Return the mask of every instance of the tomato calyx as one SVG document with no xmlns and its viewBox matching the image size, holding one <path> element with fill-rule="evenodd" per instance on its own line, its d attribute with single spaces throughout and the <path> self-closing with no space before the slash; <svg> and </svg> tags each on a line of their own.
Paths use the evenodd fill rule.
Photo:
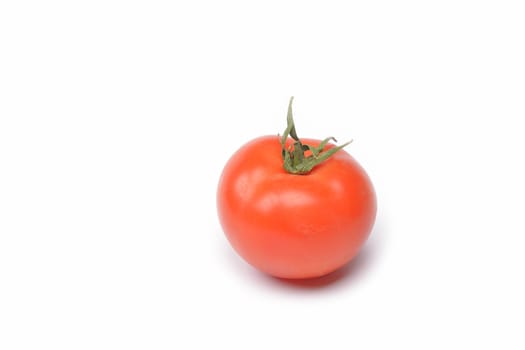
<svg viewBox="0 0 525 350">
<path fill-rule="evenodd" d="M 293 118 L 292 109 L 293 95 L 289 102 L 287 117 L 287 126 L 281 138 L 281 144 L 284 169 L 291 174 L 305 175 L 311 172 L 314 167 L 325 161 L 337 152 L 352 142 L 353 141 L 346 142 L 345 144 L 325 150 L 325 148 L 329 141 L 338 142 L 334 137 L 328 137 L 321 141 L 317 147 L 309 145 L 303 144 L 297 135 Z M 285 143 L 289 135 L 294 141 L 292 145 L 287 148 Z M 307 156 L 304 153 L 309 150 L 311 154 Z"/>
</svg>

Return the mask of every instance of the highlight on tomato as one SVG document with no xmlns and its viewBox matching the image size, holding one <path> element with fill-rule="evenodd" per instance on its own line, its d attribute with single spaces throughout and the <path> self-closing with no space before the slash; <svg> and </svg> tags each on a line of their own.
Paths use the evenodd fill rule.
<svg viewBox="0 0 525 350">
<path fill-rule="evenodd" d="M 319 277 L 337 270 L 355 257 L 371 232 L 376 216 L 376 198 L 373 186 L 366 172 L 350 154 L 342 149 L 350 143 L 336 146 L 329 141 L 337 141 L 331 137 L 323 140 L 309 139 L 300 139 L 297 134 L 292 114 L 293 96 L 289 102 L 286 128 L 282 136 L 262 136 L 247 143 L 235 152 L 227 162 L 220 177 L 217 193 L 217 205 L 219 221 L 228 240 L 239 255 L 252 266 L 265 273 L 279 278 L 298 279 Z"/>
</svg>

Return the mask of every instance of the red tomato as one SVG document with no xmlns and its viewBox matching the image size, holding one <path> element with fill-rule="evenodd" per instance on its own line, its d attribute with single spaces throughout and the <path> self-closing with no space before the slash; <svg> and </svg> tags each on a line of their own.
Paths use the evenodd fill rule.
<svg viewBox="0 0 525 350">
<path fill-rule="evenodd" d="M 297 140 L 286 138 L 281 139 L 277 136 L 266 136 L 255 139 L 242 146 L 229 160 L 225 166 L 218 185 L 217 204 L 220 222 L 229 241 L 238 254 L 254 267 L 273 276 L 293 279 L 318 277 L 329 273 L 348 263 L 357 253 L 366 240 L 373 226 L 376 213 L 376 200 L 372 183 L 362 167 L 345 150 L 339 150 L 304 174 L 292 174 L 285 170 L 283 160 L 285 151 L 294 156 L 292 147 Z M 322 141 L 302 139 L 300 145 L 319 146 Z M 324 143 L 322 153 L 334 149 L 334 145 Z M 304 156 L 312 158 L 312 152 L 307 150 Z M 291 100 L 288 114 L 291 121 Z M 292 123 L 291 135 L 296 133 Z M 284 151 L 281 142 L 285 140 Z"/>
</svg>

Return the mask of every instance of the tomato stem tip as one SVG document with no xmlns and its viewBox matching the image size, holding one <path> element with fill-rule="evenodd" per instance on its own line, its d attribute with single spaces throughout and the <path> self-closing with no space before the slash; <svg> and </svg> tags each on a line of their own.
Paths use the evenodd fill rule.
<svg viewBox="0 0 525 350">
<path fill-rule="evenodd" d="M 294 97 L 292 96 L 289 102 L 287 116 L 287 126 L 280 140 L 281 144 L 284 169 L 289 173 L 293 174 L 304 175 L 310 173 L 314 167 L 315 167 L 328 159 L 337 152 L 352 142 L 350 141 L 338 146 L 325 150 L 325 148 L 329 141 L 338 142 L 334 137 L 328 137 L 321 141 L 317 147 L 303 144 L 297 135 L 292 110 L 292 105 Z M 286 142 L 289 136 L 294 140 L 293 144 L 287 148 L 286 146 Z M 305 151 L 310 151 L 311 155 L 305 157 Z"/>
</svg>

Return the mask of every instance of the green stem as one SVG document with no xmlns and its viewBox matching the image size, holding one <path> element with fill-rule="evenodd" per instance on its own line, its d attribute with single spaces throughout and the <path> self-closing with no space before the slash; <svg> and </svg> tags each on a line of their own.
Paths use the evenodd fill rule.
<svg viewBox="0 0 525 350">
<path fill-rule="evenodd" d="M 284 168 L 288 173 L 302 175 L 308 174 L 316 166 L 327 160 L 329 158 L 334 154 L 346 146 L 351 143 L 351 141 L 339 146 L 338 146 L 325 150 L 325 147 L 330 140 L 337 142 L 335 138 L 329 137 L 325 139 L 316 147 L 302 144 L 302 143 L 297 135 L 293 118 L 292 109 L 293 95 L 289 102 L 287 117 L 287 126 L 281 138 L 282 155 Z M 286 142 L 289 135 L 294 141 L 293 145 L 287 148 L 286 147 Z M 307 157 L 305 155 L 305 151 L 309 150 L 312 154 Z"/>
</svg>

